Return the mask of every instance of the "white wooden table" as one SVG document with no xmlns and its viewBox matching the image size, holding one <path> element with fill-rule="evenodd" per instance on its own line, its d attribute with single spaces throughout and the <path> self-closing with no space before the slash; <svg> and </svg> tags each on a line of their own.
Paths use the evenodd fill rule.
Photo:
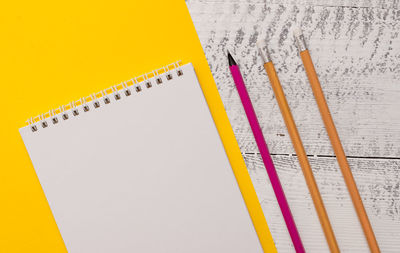
<svg viewBox="0 0 400 253">
<path fill-rule="evenodd" d="M 294 42 L 293 29 L 299 25 L 303 30 L 319 77 L 363 200 L 382 252 L 400 252 L 400 0 L 333 1 L 313 0 L 235 0 L 187 0 L 187 4 L 248 168 L 276 245 L 279 252 L 294 252 L 289 236 L 237 93 L 229 73 L 225 52 L 228 48 L 239 63 L 276 166 L 307 252 L 329 252 L 328 248 L 293 148 L 255 45 L 257 40 L 267 39 L 270 51 L 307 152 L 342 252 L 369 252 L 368 248 L 324 127 Z"/>
</svg>

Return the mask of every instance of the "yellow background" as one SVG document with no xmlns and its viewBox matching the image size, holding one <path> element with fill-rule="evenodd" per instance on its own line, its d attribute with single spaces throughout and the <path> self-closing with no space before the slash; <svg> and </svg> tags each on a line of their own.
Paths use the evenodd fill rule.
<svg viewBox="0 0 400 253">
<path fill-rule="evenodd" d="M 128 79 L 177 60 L 193 63 L 231 162 L 263 246 L 266 252 L 276 251 L 273 242 L 225 112 L 185 3 L 183 0 L 163 1 L 111 1 L 104 3 L 97 1 L 75 1 L 9 1 L 0 7 L 0 79 L 1 86 L 0 113 L 1 117 L 0 174 L 0 252 L 49 252 L 53 253 L 66 251 L 48 205 L 18 131 L 28 118 L 39 114 Z"/>
</svg>

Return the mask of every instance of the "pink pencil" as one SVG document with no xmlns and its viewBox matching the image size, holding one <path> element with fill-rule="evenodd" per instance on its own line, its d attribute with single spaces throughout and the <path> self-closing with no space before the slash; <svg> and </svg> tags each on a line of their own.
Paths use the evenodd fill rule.
<svg viewBox="0 0 400 253">
<path fill-rule="evenodd" d="M 305 252 L 301 239 L 287 201 L 282 187 L 276 170 L 271 157 L 265 140 L 255 112 L 238 66 L 228 50 L 229 68 L 236 86 L 246 114 L 254 136 L 263 161 L 279 205 L 284 219 L 295 249 L 297 253 L 301 253 Z"/>
</svg>

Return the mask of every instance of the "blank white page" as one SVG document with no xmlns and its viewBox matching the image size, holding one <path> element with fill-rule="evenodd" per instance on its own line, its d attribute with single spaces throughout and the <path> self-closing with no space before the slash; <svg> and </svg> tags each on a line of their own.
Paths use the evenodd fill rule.
<svg viewBox="0 0 400 253">
<path fill-rule="evenodd" d="M 127 96 L 120 90 L 121 100 L 116 100 L 110 95 L 111 103 L 105 104 L 101 99 L 99 108 L 93 107 L 93 102 L 89 102 L 89 111 L 84 112 L 82 105 L 78 107 L 79 115 L 75 116 L 70 112 L 67 121 L 58 116 L 59 123 L 55 124 L 48 120 L 48 127 L 44 128 L 37 123 L 38 130 L 33 132 L 29 126 L 19 129 L 64 241 L 69 252 L 95 253 L 154 252 L 188 253 L 221 252 L 238 253 L 249 252 L 263 252 L 211 115 L 191 63 L 181 67 L 184 75 L 178 76 L 174 70 L 170 81 L 161 74 L 162 84 L 157 85 L 153 77 L 151 88 L 142 85 L 142 91 L 138 92 L 130 87 L 132 95 Z"/>
</svg>

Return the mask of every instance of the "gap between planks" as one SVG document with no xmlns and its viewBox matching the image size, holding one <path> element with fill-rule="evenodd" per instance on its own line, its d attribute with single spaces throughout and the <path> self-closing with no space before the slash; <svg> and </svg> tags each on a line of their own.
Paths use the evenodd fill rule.
<svg viewBox="0 0 400 253">
<path fill-rule="evenodd" d="M 390 157 L 372 156 L 345 156 L 349 159 L 373 159 L 378 160 L 376 159 L 391 160 L 400 160 L 400 157 Z M 271 156 L 292 156 L 297 157 L 297 154 L 285 153 L 271 153 Z M 336 156 L 334 155 L 307 155 L 307 157 L 313 157 L 332 158 L 336 158 Z M 260 153 L 258 152 L 245 152 L 241 154 L 244 155 L 260 155 Z"/>
</svg>

